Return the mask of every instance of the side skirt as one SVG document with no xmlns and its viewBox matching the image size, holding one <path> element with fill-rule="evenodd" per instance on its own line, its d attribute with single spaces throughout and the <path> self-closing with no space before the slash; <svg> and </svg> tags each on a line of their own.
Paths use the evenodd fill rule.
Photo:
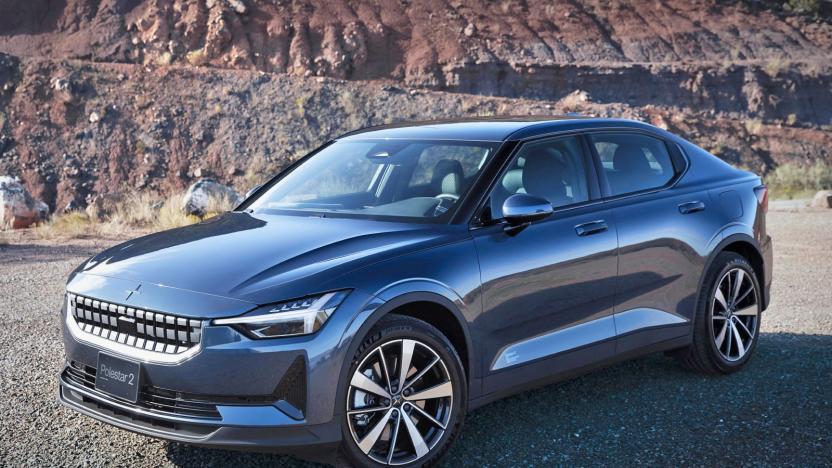
<svg viewBox="0 0 832 468">
<path fill-rule="evenodd" d="M 671 336 L 659 337 L 653 341 L 660 341 L 678 336 L 689 331 L 685 326 L 690 323 L 687 319 L 674 313 L 648 308 L 637 308 L 620 312 L 604 317 L 548 332 L 507 345 L 500 350 L 490 367 L 490 371 L 494 372 L 528 363 L 543 358 L 574 350 L 618 337 L 636 334 L 653 329 L 670 329 Z"/>
<path fill-rule="evenodd" d="M 472 408 L 507 395 L 584 373 L 592 369 L 648 353 L 669 350 L 685 346 L 690 342 L 691 325 L 688 320 L 676 314 L 649 308 L 639 308 L 621 312 L 602 318 L 549 332 L 510 344 L 501 349 L 490 367 L 490 373 L 483 381 L 483 396 L 471 401 Z"/>
<path fill-rule="evenodd" d="M 518 393 L 535 389 L 584 375 L 593 371 L 649 354 L 677 349 L 687 346 L 691 343 L 690 334 L 681 336 L 619 353 L 614 352 L 615 341 L 574 351 L 552 358 L 487 377 L 484 381 L 484 391 L 489 393 L 477 398 L 469 400 L 469 411 Z M 555 360 L 568 358 L 573 367 L 558 366 Z M 598 355 L 610 352 L 607 357 L 599 360 Z M 506 382 L 513 382 L 509 386 Z"/>
</svg>

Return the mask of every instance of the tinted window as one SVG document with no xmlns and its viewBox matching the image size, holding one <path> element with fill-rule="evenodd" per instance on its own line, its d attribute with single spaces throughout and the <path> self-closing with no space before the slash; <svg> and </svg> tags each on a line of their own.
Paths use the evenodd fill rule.
<svg viewBox="0 0 832 468">
<path fill-rule="evenodd" d="M 628 133 L 602 133 L 589 135 L 600 158 L 613 196 L 617 195 L 661 187 L 670 181 L 674 175 L 674 169 L 665 143 L 661 140 L 640 134 Z"/>
<path fill-rule="evenodd" d="M 547 199 L 555 208 L 588 200 L 587 174 L 580 142 L 576 136 L 554 140 L 549 140 L 525 144 L 511 163 L 508 170 L 500 179 L 491 196 L 491 212 L 494 219 L 502 218 L 502 205 L 506 198 L 517 193 L 526 193 Z"/>
</svg>

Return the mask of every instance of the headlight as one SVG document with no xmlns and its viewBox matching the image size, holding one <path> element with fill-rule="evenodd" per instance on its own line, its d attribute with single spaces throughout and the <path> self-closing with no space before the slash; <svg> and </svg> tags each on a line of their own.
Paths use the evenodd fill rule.
<svg viewBox="0 0 832 468">
<path fill-rule="evenodd" d="M 231 325 L 254 338 L 269 338 L 310 334 L 320 329 L 334 311 L 341 303 L 347 295 L 349 291 L 336 291 L 262 307 L 244 316 L 213 320 L 215 325 Z"/>
</svg>

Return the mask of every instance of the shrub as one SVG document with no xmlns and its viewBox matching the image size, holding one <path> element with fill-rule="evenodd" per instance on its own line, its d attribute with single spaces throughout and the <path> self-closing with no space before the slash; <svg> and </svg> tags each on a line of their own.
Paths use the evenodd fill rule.
<svg viewBox="0 0 832 468">
<path fill-rule="evenodd" d="M 771 191 L 772 198 L 806 198 L 811 197 L 813 193 L 819 190 L 832 189 L 832 165 L 824 161 L 818 160 L 810 165 L 791 163 L 781 165 L 767 175 L 765 181 Z"/>
<path fill-rule="evenodd" d="M 763 122 L 759 119 L 750 119 L 745 122 L 745 127 L 747 132 L 751 135 L 758 135 L 761 131 L 763 127 Z"/>
<path fill-rule="evenodd" d="M 182 199 L 182 195 L 174 195 L 164 200 L 159 207 L 155 217 L 149 226 L 153 231 L 160 231 L 180 227 L 199 222 L 200 218 L 196 216 L 187 214 L 183 212 L 181 207 Z M 215 215 L 213 214 L 206 214 L 206 218 Z"/>
<path fill-rule="evenodd" d="M 821 4 L 820 0 L 788 0 L 785 5 L 786 9 L 796 13 L 811 15 L 816 15 L 820 12 L 820 8 Z"/>
<path fill-rule="evenodd" d="M 771 78 L 775 78 L 785 69 L 786 65 L 782 59 L 778 57 L 770 59 L 764 66 L 764 70 Z"/>
<path fill-rule="evenodd" d="M 38 224 L 34 229 L 37 236 L 43 239 L 70 238 L 76 238 L 83 237 L 94 234 L 93 224 L 87 215 L 81 212 L 71 212 L 64 214 L 59 214 L 54 216 L 48 221 Z"/>
<path fill-rule="evenodd" d="M 205 65 L 207 61 L 207 57 L 205 52 L 201 49 L 191 51 L 186 54 L 186 59 L 190 65 L 195 66 L 200 66 Z"/>
<path fill-rule="evenodd" d="M 100 222 L 93 221 L 86 213 L 77 211 L 53 216 L 50 220 L 35 227 L 36 236 L 45 239 L 81 238 L 90 235 L 101 235 L 122 237 L 127 235 L 161 231 L 196 223 L 202 220 L 199 217 L 184 213 L 181 208 L 182 194 L 163 198 L 147 194 L 131 194 L 116 206 L 112 215 Z M 230 202 L 226 201 L 213 201 L 209 212 L 203 219 L 211 217 L 231 209 Z"/>
</svg>

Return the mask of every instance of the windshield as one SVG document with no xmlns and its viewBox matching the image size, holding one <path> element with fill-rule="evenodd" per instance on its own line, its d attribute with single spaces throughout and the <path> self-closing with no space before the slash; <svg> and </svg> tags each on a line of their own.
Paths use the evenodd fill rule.
<svg viewBox="0 0 832 468">
<path fill-rule="evenodd" d="M 395 217 L 437 220 L 447 218 L 497 148 L 498 143 L 490 142 L 406 140 L 349 140 L 335 142 L 311 157 L 278 180 L 250 205 L 250 209 L 284 212 L 304 212 L 375 217 Z"/>
</svg>

